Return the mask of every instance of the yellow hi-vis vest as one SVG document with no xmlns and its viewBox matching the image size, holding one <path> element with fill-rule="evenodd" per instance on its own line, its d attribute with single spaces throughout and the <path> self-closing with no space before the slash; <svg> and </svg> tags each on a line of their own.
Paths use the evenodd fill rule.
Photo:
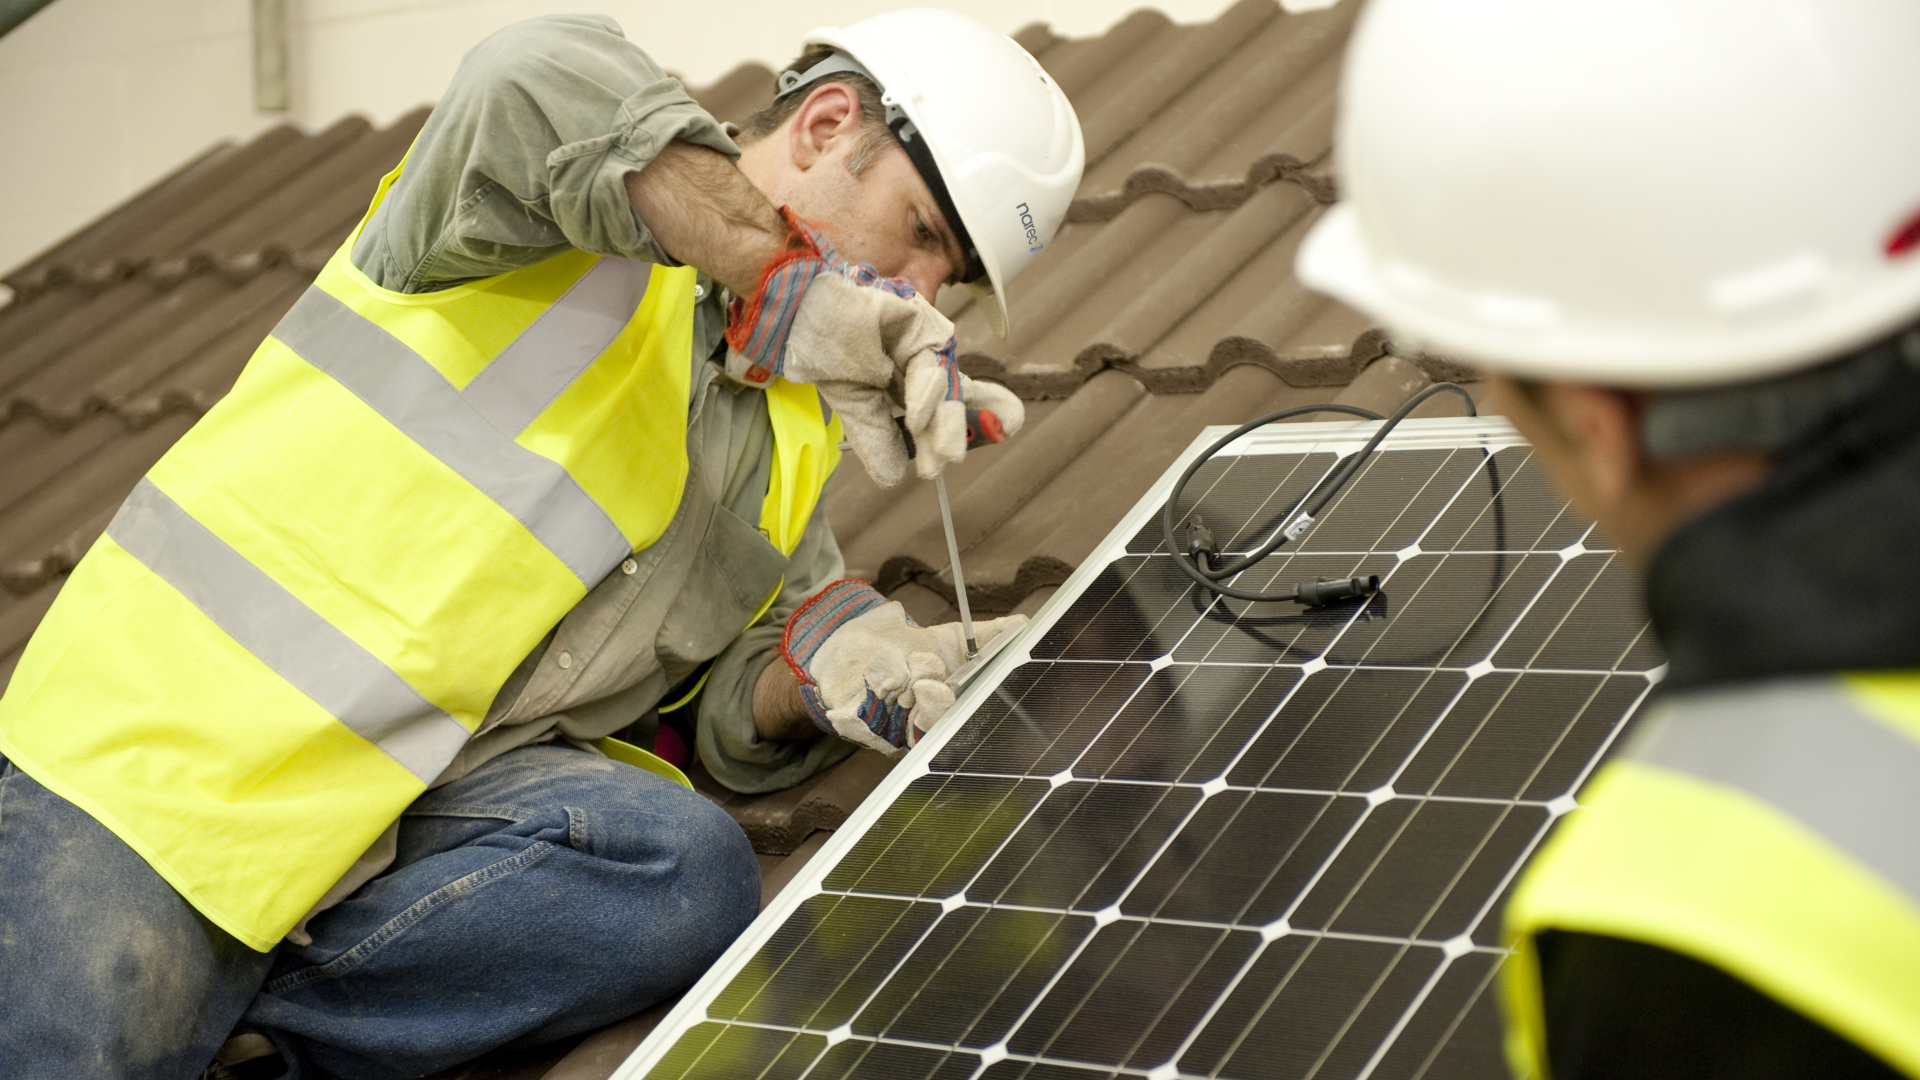
<svg viewBox="0 0 1920 1080">
<path fill-rule="evenodd" d="M 1509 1057 L 1517 1074 L 1548 1077 L 1536 934 L 1556 928 L 1649 943 L 1712 964 L 1843 1036 L 1907 1075 L 1920 1077 L 1920 674 L 1800 679 L 1675 695 L 1653 713 L 1620 758 L 1604 767 L 1524 876 L 1506 910 L 1506 929 L 1515 949 L 1505 972 Z"/>
<path fill-rule="evenodd" d="M 22 656 L 0 708 L 0 754 L 117 833 L 208 918 L 256 950 L 270 950 L 462 749 L 515 667 L 595 584 L 634 551 L 656 542 L 674 517 L 686 478 L 695 271 L 570 251 L 520 270 L 433 294 L 405 295 L 376 287 L 348 258 L 365 218 L 250 360 L 233 389 L 150 470 L 70 577 Z M 766 392 L 776 446 L 761 528 L 790 556 L 838 459 L 839 428 L 810 387 L 778 382 Z M 400 173 L 381 181 L 374 208 Z"/>
</svg>

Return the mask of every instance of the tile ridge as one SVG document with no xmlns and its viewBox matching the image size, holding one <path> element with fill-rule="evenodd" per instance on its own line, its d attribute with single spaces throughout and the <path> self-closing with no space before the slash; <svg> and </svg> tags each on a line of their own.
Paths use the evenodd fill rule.
<svg viewBox="0 0 1920 1080">
<path fill-rule="evenodd" d="M 38 557 L 0 565 L 0 587 L 16 598 L 27 597 L 55 579 L 70 572 L 108 524 L 105 519 L 95 519 L 73 530 Z"/>
<path fill-rule="evenodd" d="M 1284 182 L 1299 185 L 1319 204 L 1333 204 L 1337 199 L 1336 183 L 1332 175 L 1314 170 L 1328 155 L 1306 162 L 1290 154 L 1277 152 L 1261 155 L 1252 162 L 1243 178 L 1195 182 L 1186 180 L 1172 167 L 1149 161 L 1135 166 L 1120 189 L 1100 194 L 1075 197 L 1067 213 L 1067 222 L 1103 222 L 1113 219 L 1139 198 L 1151 194 L 1170 194 L 1195 212 L 1235 209 L 1269 183 Z"/>
<path fill-rule="evenodd" d="M 219 255 L 198 248 L 164 258 L 149 258 L 131 262 L 117 258 L 82 266 L 51 264 L 36 271 L 31 279 L 14 284 L 15 294 L 9 308 L 23 307 L 46 295 L 70 289 L 91 292 L 133 281 L 145 282 L 159 291 L 169 291 L 201 272 L 220 275 L 234 285 L 242 285 L 274 267 L 285 267 L 307 274 L 318 274 L 334 248 L 329 244 L 325 257 L 277 243 L 237 254 Z"/>
<path fill-rule="evenodd" d="M 1037 555 L 1025 559 L 1009 582 L 975 581 L 970 573 L 967 590 L 970 606 L 976 611 L 986 613 L 1011 611 L 1038 589 L 1062 584 L 1076 567 L 1059 558 Z M 876 575 L 875 588 L 889 595 L 902 586 L 918 584 L 935 593 L 951 605 L 957 603 L 957 595 L 950 579 L 942 577 L 941 572 L 918 558 L 908 555 L 895 555 L 884 562 Z"/>
<path fill-rule="evenodd" d="M 988 353 L 970 352 L 960 356 L 961 368 L 968 376 L 1003 383 L 1025 400 L 1065 399 L 1099 372 L 1113 369 L 1129 374 L 1154 394 L 1197 393 L 1210 388 L 1228 369 L 1247 364 L 1265 367 L 1289 385 L 1299 387 L 1346 385 L 1370 362 L 1393 351 L 1385 331 L 1375 327 L 1359 334 L 1343 354 L 1283 354 L 1258 339 L 1237 335 L 1222 336 L 1214 345 L 1205 364 L 1168 367 L 1140 365 L 1140 357 L 1108 342 L 1096 342 L 1081 349 L 1069 370 L 1034 373 L 1008 369 L 1004 362 Z M 1473 370 L 1445 358 L 1414 355 L 1404 357 L 1436 379 L 1473 380 Z"/>
<path fill-rule="evenodd" d="M 140 431 L 172 413 L 185 412 L 197 417 L 205 414 L 226 393 L 169 388 L 111 401 L 91 392 L 73 406 L 63 408 L 49 405 L 31 396 L 17 395 L 8 399 L 0 409 L 0 432 L 17 422 L 37 421 L 56 434 L 67 432 L 95 416 L 110 415 L 117 417 L 128 431 Z"/>
</svg>

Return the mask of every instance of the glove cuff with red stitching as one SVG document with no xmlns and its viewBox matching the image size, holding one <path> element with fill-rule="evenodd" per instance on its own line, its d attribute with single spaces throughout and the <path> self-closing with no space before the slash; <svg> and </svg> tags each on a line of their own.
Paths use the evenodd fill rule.
<svg viewBox="0 0 1920 1080">
<path fill-rule="evenodd" d="M 726 337 L 735 359 L 747 361 L 739 369 L 730 357 L 729 371 L 752 385 L 763 386 L 786 372 L 788 347 L 806 295 L 820 275 L 832 273 L 854 286 L 878 290 L 902 300 L 914 300 L 920 296 L 910 280 L 883 276 L 871 265 L 845 261 L 821 232 L 784 205 L 779 210 L 788 227 L 781 251 L 763 268 L 758 288 L 751 300 L 735 300 Z M 940 400 L 959 401 L 963 396 L 955 339 L 948 335 L 943 347 L 936 348 L 930 360 L 901 354 L 892 361 L 903 368 L 929 362 L 939 368 Z M 883 369 L 872 373 L 870 386 L 885 387 L 893 382 L 896 372 Z M 795 373 L 800 382 L 818 381 L 813 375 Z M 850 377 L 843 373 L 830 376 L 842 380 Z"/>
<path fill-rule="evenodd" d="M 778 209 L 788 228 L 780 252 L 763 268 L 757 290 L 751 299 L 734 299 L 725 339 L 731 348 L 750 362 L 742 378 L 756 385 L 765 385 L 783 371 L 786 344 L 808 284 L 813 278 L 841 260 L 821 234 L 784 205 Z"/>
<path fill-rule="evenodd" d="M 889 602 L 866 581 L 847 579 L 832 583 L 806 602 L 789 617 L 782 641 L 783 658 L 795 674 L 810 718 L 824 732 L 833 733 L 837 730 L 828 716 L 829 708 L 820 693 L 819 683 L 809 669 L 814 657 L 834 632 L 849 622 Z M 905 744 L 908 708 L 888 704 L 869 690 L 866 701 L 858 708 L 861 720 L 877 735 L 895 747 Z"/>
</svg>

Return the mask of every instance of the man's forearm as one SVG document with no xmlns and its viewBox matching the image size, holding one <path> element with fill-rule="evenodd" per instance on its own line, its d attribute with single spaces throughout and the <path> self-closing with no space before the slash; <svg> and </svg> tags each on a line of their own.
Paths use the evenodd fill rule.
<svg viewBox="0 0 1920 1080">
<path fill-rule="evenodd" d="M 740 296 L 751 296 L 757 288 L 761 271 L 781 249 L 787 228 L 778 211 L 726 156 L 708 148 L 678 141 L 669 143 L 643 170 L 627 173 L 624 185 L 633 209 L 664 250 L 681 263 L 698 268 Z"/>
<path fill-rule="evenodd" d="M 796 741 L 815 737 L 821 733 L 809 716 L 801 694 L 798 680 L 786 663 L 777 657 L 764 668 L 756 681 L 752 697 L 753 718 L 756 729 L 762 739 L 770 741 Z"/>
</svg>

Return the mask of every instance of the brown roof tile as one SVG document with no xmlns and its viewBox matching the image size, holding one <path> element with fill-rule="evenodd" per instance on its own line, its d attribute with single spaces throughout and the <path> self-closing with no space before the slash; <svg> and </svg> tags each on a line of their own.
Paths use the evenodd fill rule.
<svg viewBox="0 0 1920 1080">
<path fill-rule="evenodd" d="M 774 71 L 762 65 L 745 63 L 709 87 L 695 88 L 689 91 L 711 115 L 725 122 L 742 123 L 753 113 L 771 102 L 775 86 Z"/>
<path fill-rule="evenodd" d="M 1356 5 L 1347 3 L 1318 13 L 1288 15 L 1266 0 L 1243 0 L 1209 24 L 1179 28 L 1155 11 L 1137 12 L 1098 40 L 1057 42 L 1037 54 L 1076 103 L 1087 139 L 1089 166 L 1080 188 L 1076 218 L 1106 217 L 1147 190 L 1173 193 L 1198 210 L 1234 206 L 1270 180 L 1285 175 L 1331 198 L 1324 175 L 1307 172 L 1325 157 L 1330 145 L 1332 86 Z"/>
<path fill-rule="evenodd" d="M 761 796 L 744 796 L 725 789 L 697 764 L 688 772 L 697 789 L 724 808 L 738 820 L 759 853 L 784 856 L 793 852 L 816 831 L 836 829 L 879 783 L 897 761 L 870 749 L 861 749 L 847 759 L 789 789 Z"/>
</svg>

